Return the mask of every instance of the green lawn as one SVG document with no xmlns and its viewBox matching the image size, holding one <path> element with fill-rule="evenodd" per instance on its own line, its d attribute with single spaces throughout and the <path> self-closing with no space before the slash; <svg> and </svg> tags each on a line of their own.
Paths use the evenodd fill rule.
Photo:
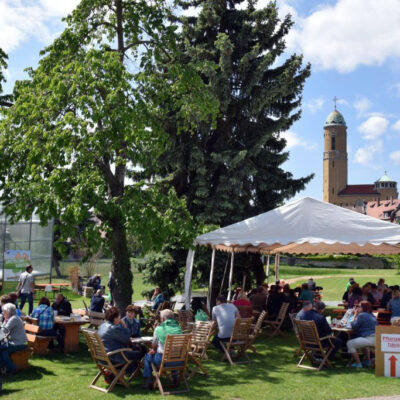
<svg viewBox="0 0 400 400">
<path fill-rule="evenodd" d="M 293 353 L 297 345 L 293 334 L 288 334 L 286 338 L 268 339 L 262 334 L 256 344 L 259 355 L 250 354 L 251 363 L 232 367 L 220 361 L 217 352 L 213 349 L 209 350 L 210 359 L 204 363 L 211 376 L 207 379 L 199 375 L 190 381 L 190 395 L 169 396 L 170 399 L 204 399 L 250 400 L 257 399 L 282 400 L 286 399 L 307 400 L 311 399 L 330 400 L 379 395 L 394 395 L 400 393 L 397 379 L 375 378 L 373 369 L 352 370 L 345 367 L 345 362 L 338 361 L 334 368 L 316 372 L 297 368 Z M 133 396 L 138 399 L 161 399 L 159 392 L 148 392 L 141 389 L 142 379 L 138 378 L 132 382 L 129 390 L 118 387 L 110 394 L 106 395 L 88 387 L 96 371 L 86 347 L 82 341 L 80 352 L 74 355 L 52 354 L 48 356 L 34 356 L 31 360 L 31 368 L 12 377 L 4 377 L 2 398 L 13 400 L 25 399 L 46 400 L 54 398 L 91 400 L 92 399 L 115 399 Z"/>
<path fill-rule="evenodd" d="M 398 383 L 397 379 L 376 378 L 372 369 L 357 371 L 346 368 L 345 362 L 339 360 L 333 369 L 325 370 L 319 373 L 297 368 L 293 353 L 297 346 L 294 336 L 290 332 L 285 338 L 269 339 L 263 333 L 256 344 L 260 355 L 251 355 L 251 364 L 232 367 L 219 361 L 219 357 L 214 349 L 210 350 L 210 359 L 204 363 L 211 375 L 207 380 L 198 374 L 190 383 L 191 391 L 189 396 L 171 396 L 170 399 L 225 399 L 229 400 L 262 399 L 325 399 L 329 400 L 382 395 L 394 395 L 399 393 Z M 51 398 L 88 400 L 93 399 L 110 399 L 134 396 L 139 399 L 160 399 L 158 392 L 148 393 L 141 389 L 141 379 L 134 380 L 129 390 L 117 387 L 113 393 L 106 395 L 89 388 L 89 383 L 97 371 L 92 361 L 82 338 L 80 353 L 67 355 L 57 353 L 46 356 L 34 356 L 31 361 L 31 369 L 11 377 L 4 377 L 4 391 L 2 399 L 25 399 L 46 400 Z M 356 270 L 309 268 L 282 266 L 280 270 L 282 280 L 299 277 L 321 276 L 315 280 L 324 288 L 324 300 L 336 300 L 340 299 L 348 279 L 351 275 L 362 284 L 368 280 L 377 281 L 379 277 L 384 277 L 389 284 L 400 283 L 400 277 L 395 270 Z M 141 274 L 136 271 L 134 277 L 135 300 L 141 298 L 140 292 L 146 287 L 143 283 Z M 67 296 L 75 309 L 83 306 L 83 298 L 67 291 Z"/>
</svg>

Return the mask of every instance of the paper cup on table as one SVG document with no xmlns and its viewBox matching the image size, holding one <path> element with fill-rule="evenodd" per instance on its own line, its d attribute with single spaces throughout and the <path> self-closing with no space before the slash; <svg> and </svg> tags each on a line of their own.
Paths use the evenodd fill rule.
<svg viewBox="0 0 400 400">
<path fill-rule="evenodd" d="M 54 316 L 55 317 L 57 317 L 58 313 L 58 311 L 57 310 L 53 310 Z"/>
</svg>

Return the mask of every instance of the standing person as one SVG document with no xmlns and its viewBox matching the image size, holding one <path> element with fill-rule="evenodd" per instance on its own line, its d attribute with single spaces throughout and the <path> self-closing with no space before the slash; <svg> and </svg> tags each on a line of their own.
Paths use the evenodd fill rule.
<svg viewBox="0 0 400 400">
<path fill-rule="evenodd" d="M 12 373 L 16 372 L 17 368 L 11 360 L 9 355 L 12 353 L 26 348 L 27 337 L 25 332 L 24 325 L 23 321 L 16 315 L 16 307 L 13 303 L 8 303 L 3 305 L 4 327 L 9 331 L 8 346 L 0 349 L 0 359 L 1 367 L 7 367 L 7 372 Z"/>
<path fill-rule="evenodd" d="M 30 315 L 33 310 L 33 305 L 34 283 L 34 278 L 32 274 L 33 270 L 32 265 L 28 265 L 25 272 L 21 273 L 17 287 L 17 291 L 21 300 L 20 305 L 20 310 L 22 310 L 25 304 L 26 300 L 28 300 L 29 308 L 28 314 Z"/>
<path fill-rule="evenodd" d="M 314 278 L 310 277 L 307 283 L 308 289 L 312 291 L 315 290 L 316 286 L 316 284 L 313 279 Z"/>
<path fill-rule="evenodd" d="M 152 368 L 151 364 L 160 365 L 163 357 L 164 347 L 167 335 L 174 335 L 182 333 L 180 325 L 174 318 L 174 311 L 167 309 L 160 311 L 161 324 L 155 329 L 152 347 L 144 358 L 144 362 L 143 377 L 145 378 L 145 382 L 143 388 L 152 389 L 153 382 L 152 381 Z M 173 381 L 177 381 L 177 376 L 172 374 Z M 170 365 L 165 366 L 177 366 L 177 364 L 170 363 Z"/>
<path fill-rule="evenodd" d="M 216 299 L 216 305 L 212 310 L 212 320 L 217 322 L 218 328 L 218 334 L 213 337 L 212 343 L 218 350 L 223 351 L 220 342 L 228 342 L 232 334 L 235 322 L 235 319 L 240 317 L 238 309 L 232 304 L 228 304 L 226 299 L 224 295 L 219 295 Z"/>
<path fill-rule="evenodd" d="M 364 366 L 371 366 L 370 356 L 369 352 L 365 352 L 366 358 L 361 364 L 357 350 L 361 348 L 374 347 L 375 345 L 375 327 L 379 324 L 372 313 L 372 306 L 370 302 L 366 301 L 361 301 L 356 310 L 354 319 L 351 323 L 351 327 L 356 333 L 357 337 L 348 341 L 347 344 L 348 353 L 352 355 L 354 362 L 351 366 L 353 368 L 361 368 Z"/>
<path fill-rule="evenodd" d="M 109 277 L 107 285 L 109 289 L 109 291 L 108 300 L 110 305 L 113 306 L 113 301 L 112 292 L 115 285 L 114 279 L 112 271 L 109 272 Z"/>
</svg>

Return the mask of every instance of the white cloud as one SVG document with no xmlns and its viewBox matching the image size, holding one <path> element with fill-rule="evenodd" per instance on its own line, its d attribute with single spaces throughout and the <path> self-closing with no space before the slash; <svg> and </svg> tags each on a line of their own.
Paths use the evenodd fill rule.
<svg viewBox="0 0 400 400">
<path fill-rule="evenodd" d="M 382 65 L 388 57 L 400 57 L 400 48 L 398 44 L 400 39 L 400 7 L 399 0 L 387 0 L 383 1 L 371 0 L 339 0 L 333 5 L 323 4 L 310 15 L 304 18 L 299 17 L 295 12 L 291 12 L 296 24 L 289 35 L 287 42 L 290 47 L 299 49 L 304 55 L 306 59 L 322 69 L 335 69 L 342 73 L 351 72 L 360 65 Z M 280 4 L 285 11 L 290 9 L 285 0 L 281 0 Z"/>
<path fill-rule="evenodd" d="M 27 42 L 33 37 L 45 43 L 50 42 L 54 34 L 50 29 L 51 23 L 60 22 L 61 18 L 67 16 L 76 6 L 80 0 L 42 0 L 38 1 L 30 0 L 0 0 L 0 25 L 1 29 L 0 42 L 0 47 L 7 52 L 11 52 L 20 46 L 23 42 Z"/>
<path fill-rule="evenodd" d="M 320 110 L 321 110 L 325 102 L 324 98 L 320 97 L 313 99 L 306 103 L 305 106 L 306 108 L 310 110 L 311 113 L 315 113 Z"/>
<path fill-rule="evenodd" d="M 306 141 L 302 138 L 296 133 L 292 131 L 286 131 L 280 133 L 280 137 L 285 139 L 287 143 L 286 148 L 286 150 L 289 150 L 295 147 L 302 147 L 308 150 L 311 150 L 316 148 L 318 143 L 314 142 L 310 142 Z"/>
<path fill-rule="evenodd" d="M 362 134 L 364 139 L 368 140 L 372 140 L 376 139 L 384 134 L 390 122 L 383 116 L 376 115 L 369 118 L 358 127 L 358 131 Z"/>
<path fill-rule="evenodd" d="M 377 165 L 374 161 L 374 156 L 382 152 L 383 150 L 383 142 L 379 140 L 374 143 L 357 149 L 354 160 L 355 162 L 364 166 L 371 167 L 375 169 L 380 169 L 381 167 Z"/>
<path fill-rule="evenodd" d="M 399 165 L 400 163 L 400 151 L 395 151 L 391 153 L 390 154 L 389 156 L 392 161 L 393 161 L 395 165 Z"/>
<path fill-rule="evenodd" d="M 391 129 L 392 128 L 393 130 L 400 131 L 400 120 L 398 120 L 392 125 Z"/>
<path fill-rule="evenodd" d="M 361 115 L 365 113 L 371 108 L 372 104 L 372 102 L 366 97 L 361 97 L 363 98 L 359 98 L 353 105 L 354 107 L 357 111 L 359 115 Z"/>
</svg>

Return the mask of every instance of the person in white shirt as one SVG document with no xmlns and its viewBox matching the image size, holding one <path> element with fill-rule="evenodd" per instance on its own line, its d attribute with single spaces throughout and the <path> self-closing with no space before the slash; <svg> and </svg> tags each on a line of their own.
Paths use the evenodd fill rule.
<svg viewBox="0 0 400 400">
<path fill-rule="evenodd" d="M 228 342 L 232 334 L 235 322 L 235 319 L 240 317 L 239 311 L 233 304 L 227 303 L 225 296 L 219 295 L 216 300 L 217 305 L 213 308 L 212 313 L 212 320 L 216 321 L 218 325 L 218 334 L 214 336 L 212 343 L 215 347 L 221 351 L 223 351 L 220 342 Z"/>
<path fill-rule="evenodd" d="M 25 272 L 21 273 L 17 287 L 17 290 L 20 294 L 20 310 L 22 310 L 25 304 L 26 300 L 28 300 L 29 306 L 29 310 L 28 314 L 30 315 L 33 310 L 33 305 L 34 283 L 34 278 L 32 274 L 33 269 L 32 265 L 28 265 Z"/>
</svg>

